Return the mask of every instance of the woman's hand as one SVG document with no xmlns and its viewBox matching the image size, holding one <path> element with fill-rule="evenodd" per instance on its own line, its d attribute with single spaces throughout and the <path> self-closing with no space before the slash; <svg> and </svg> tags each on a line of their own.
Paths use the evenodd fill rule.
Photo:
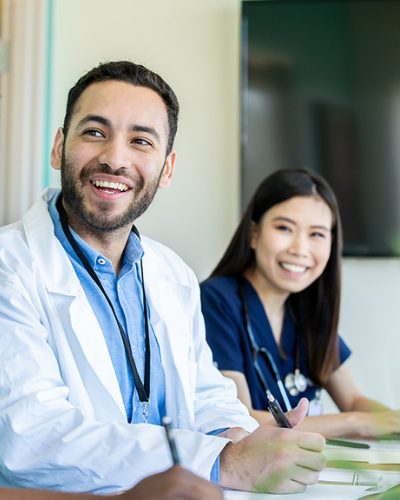
<svg viewBox="0 0 400 500">
<path fill-rule="evenodd" d="M 400 411 L 387 410 L 385 411 L 359 412 L 354 412 L 359 429 L 358 434 L 363 437 L 376 437 L 388 434 L 399 433 L 400 431 Z"/>
</svg>

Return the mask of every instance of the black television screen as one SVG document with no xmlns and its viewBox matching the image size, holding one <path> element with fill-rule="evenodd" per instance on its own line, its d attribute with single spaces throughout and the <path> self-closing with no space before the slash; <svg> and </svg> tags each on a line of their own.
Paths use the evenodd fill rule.
<svg viewBox="0 0 400 500">
<path fill-rule="evenodd" d="M 400 256 L 400 0 L 375 0 L 318 0 L 242 1 L 242 55 L 241 59 L 242 87 L 241 141 L 242 149 L 242 209 L 246 206 L 257 185 L 270 173 L 280 168 L 304 168 L 318 172 L 329 181 L 336 193 L 341 211 L 344 235 L 344 256 Z"/>
</svg>

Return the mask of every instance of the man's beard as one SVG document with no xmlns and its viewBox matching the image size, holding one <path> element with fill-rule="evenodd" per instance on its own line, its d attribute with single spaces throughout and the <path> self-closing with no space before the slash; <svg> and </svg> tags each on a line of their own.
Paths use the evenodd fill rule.
<svg viewBox="0 0 400 500">
<path fill-rule="evenodd" d="M 90 167 L 86 167 L 81 170 L 77 178 L 73 176 L 74 168 L 73 161 L 68 157 L 66 157 L 63 150 L 61 164 L 61 173 L 62 195 L 68 213 L 75 223 L 85 229 L 96 232 L 113 232 L 132 224 L 141 215 L 145 212 L 153 200 L 158 188 L 159 184 L 164 168 L 162 168 L 159 176 L 146 185 L 142 176 L 135 178 L 127 174 L 126 170 L 123 168 L 114 171 L 106 164 L 100 164 Z M 134 186 L 132 190 L 134 195 L 133 201 L 125 211 L 112 217 L 109 210 L 112 202 L 99 199 L 96 212 L 89 210 L 85 204 L 84 196 L 82 191 L 89 178 L 100 173 L 117 176 L 122 175 L 132 181 Z"/>
</svg>

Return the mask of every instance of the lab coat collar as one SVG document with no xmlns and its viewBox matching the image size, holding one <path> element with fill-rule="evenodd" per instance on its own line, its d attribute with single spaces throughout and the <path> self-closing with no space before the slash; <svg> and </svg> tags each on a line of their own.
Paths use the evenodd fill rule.
<svg viewBox="0 0 400 500">
<path fill-rule="evenodd" d="M 76 296 L 80 287 L 80 283 L 73 269 L 72 264 L 58 239 L 54 236 L 54 226 L 48 210 L 48 206 L 53 198 L 58 195 L 60 190 L 52 188 L 48 188 L 42 193 L 41 197 L 23 217 L 23 224 L 28 244 L 31 249 L 40 270 L 41 275 L 49 292 L 73 296 Z"/>
</svg>

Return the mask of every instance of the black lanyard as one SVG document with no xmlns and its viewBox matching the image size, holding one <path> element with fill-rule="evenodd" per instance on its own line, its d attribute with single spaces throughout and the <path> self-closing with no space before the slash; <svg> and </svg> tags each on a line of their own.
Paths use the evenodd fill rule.
<svg viewBox="0 0 400 500">
<path fill-rule="evenodd" d="M 123 328 L 117 317 L 115 310 L 97 275 L 84 254 L 73 237 L 69 228 L 65 211 L 62 202 L 62 195 L 60 195 L 56 204 L 60 217 L 61 224 L 66 237 L 80 260 L 91 277 L 98 286 L 105 297 L 111 309 L 117 323 L 122 338 L 134 379 L 135 386 L 141 403 L 148 403 L 150 395 L 150 348 L 149 329 L 147 307 L 144 283 L 143 264 L 141 259 L 140 264 L 142 279 L 144 317 L 145 323 L 145 379 L 144 386 L 136 366 L 129 341 Z M 132 229 L 140 239 L 139 232 L 133 224 Z M 143 410 L 145 422 L 147 417 L 147 411 Z"/>
</svg>

